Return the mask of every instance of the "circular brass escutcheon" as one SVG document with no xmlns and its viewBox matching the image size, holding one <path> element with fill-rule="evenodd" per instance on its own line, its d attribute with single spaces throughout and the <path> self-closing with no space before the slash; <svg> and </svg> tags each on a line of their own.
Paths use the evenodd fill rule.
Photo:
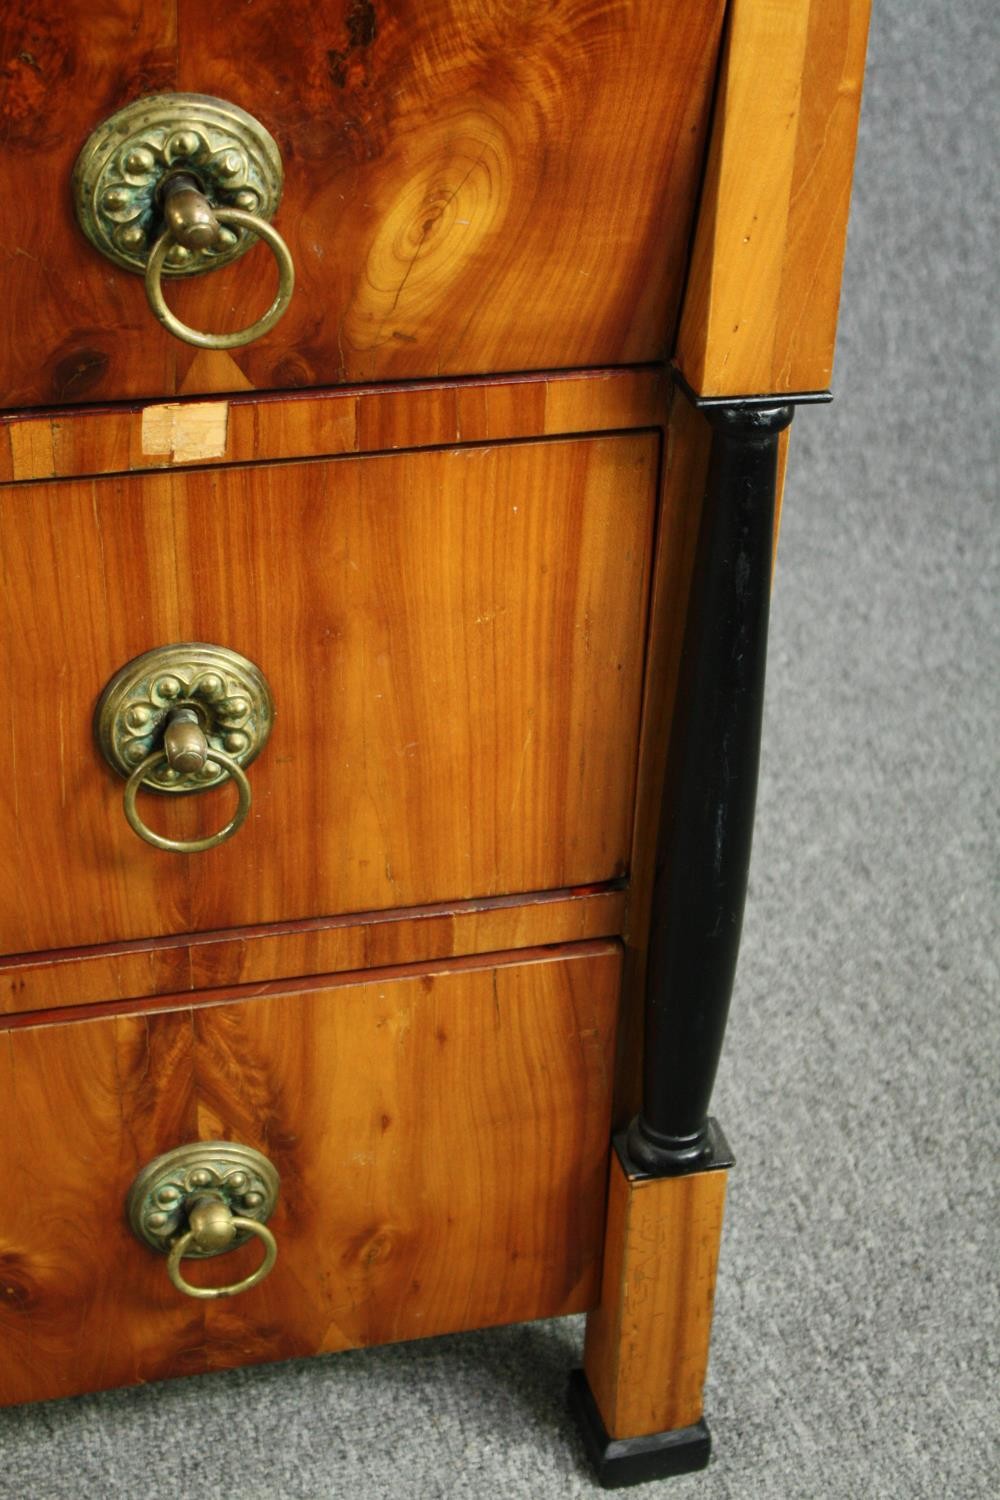
<svg viewBox="0 0 1000 1500">
<path fill-rule="evenodd" d="M 284 180 L 280 152 L 270 132 L 254 117 L 237 106 L 212 96 L 177 93 L 147 96 L 131 102 L 96 128 L 79 154 L 73 173 L 73 193 L 78 221 L 93 246 L 122 268 L 144 275 L 149 254 L 164 227 L 161 202 L 163 183 L 180 174 L 192 177 L 215 206 L 270 220 L 277 210 Z M 217 238 L 204 245 L 173 245 L 165 252 L 162 275 L 191 276 L 231 262 L 249 250 L 257 235 L 235 219 Z"/>
<path fill-rule="evenodd" d="M 280 1178 L 272 1162 L 256 1149 L 236 1142 L 210 1141 L 184 1144 L 154 1159 L 137 1174 L 126 1198 L 126 1214 L 133 1233 L 151 1249 L 170 1256 L 180 1240 L 186 1241 L 176 1257 L 206 1258 L 224 1253 L 249 1239 L 272 1215 L 280 1192 Z M 199 1213 L 204 1221 L 196 1233 L 189 1220 Z M 205 1213 L 206 1205 L 219 1205 L 216 1213 Z M 222 1209 L 228 1216 L 231 1235 L 223 1222 Z"/>
<path fill-rule="evenodd" d="M 207 643 L 187 642 L 156 648 L 131 660 L 116 673 L 102 692 L 95 712 L 94 733 L 103 755 L 116 772 L 131 781 L 139 764 L 148 763 L 140 782 L 144 788 L 170 794 L 183 794 L 206 790 L 228 780 L 230 761 L 245 769 L 266 745 L 274 717 L 273 699 L 263 674 L 253 662 L 232 650 Z M 160 752 L 167 723 L 182 710 L 187 710 L 203 731 L 208 749 L 203 765 L 189 771 L 175 770 Z"/>
</svg>

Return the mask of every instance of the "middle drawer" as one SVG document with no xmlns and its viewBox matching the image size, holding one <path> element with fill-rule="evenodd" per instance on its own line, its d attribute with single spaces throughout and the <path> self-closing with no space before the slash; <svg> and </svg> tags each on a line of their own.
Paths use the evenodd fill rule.
<svg viewBox="0 0 1000 1500">
<path fill-rule="evenodd" d="M 9 761 L 0 789 L 0 951 L 11 953 L 593 883 L 621 876 L 628 866 L 658 450 L 657 435 L 641 433 L 317 461 L 16 485 L 0 491 L 0 550 L 6 570 L 0 624 L 3 681 L 8 685 Z M 250 772 L 255 797 L 249 821 L 229 843 L 193 857 L 161 852 L 137 840 L 121 816 L 122 785 L 102 761 L 90 733 L 94 704 L 104 684 L 124 662 L 156 646 L 187 640 L 229 646 L 259 664 L 274 693 L 277 720 L 269 744 Z M 143 798 L 144 815 L 160 832 L 185 840 L 213 830 L 229 816 L 230 788 L 179 799 Z"/>
</svg>

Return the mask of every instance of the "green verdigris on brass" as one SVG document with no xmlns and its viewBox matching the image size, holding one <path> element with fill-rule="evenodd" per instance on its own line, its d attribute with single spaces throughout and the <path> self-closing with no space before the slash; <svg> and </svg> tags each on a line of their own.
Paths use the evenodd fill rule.
<svg viewBox="0 0 1000 1500">
<path fill-rule="evenodd" d="M 73 172 L 73 196 L 79 223 L 92 244 L 120 267 L 144 275 L 149 252 L 164 228 L 161 199 L 164 182 L 182 173 L 191 175 L 216 208 L 240 210 L 269 221 L 279 207 L 284 174 L 277 144 L 263 125 L 237 106 L 209 96 L 179 93 L 155 95 L 135 100 L 97 127 L 80 152 Z M 216 268 L 241 256 L 254 243 L 255 235 L 245 229 L 224 227 L 213 244 L 196 248 L 174 243 L 165 255 L 162 275 L 187 276 Z"/>
</svg>

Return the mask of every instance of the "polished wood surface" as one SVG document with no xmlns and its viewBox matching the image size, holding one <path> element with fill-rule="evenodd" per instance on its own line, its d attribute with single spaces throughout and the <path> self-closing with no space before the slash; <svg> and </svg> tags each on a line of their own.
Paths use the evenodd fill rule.
<svg viewBox="0 0 1000 1500">
<path fill-rule="evenodd" d="M 262 0 L 236 7 L 226 0 L 107 0 L 98 13 L 82 0 L 11 0 L 0 17 L 0 184 L 5 202 L 16 207 L 4 237 L 0 315 L 6 334 L 0 361 L 0 399 L 6 407 L 463 374 L 637 362 L 665 355 L 672 337 L 704 144 L 724 0 L 429 0 L 327 0 Z M 213 94 L 255 113 L 276 138 L 285 162 L 285 190 L 275 221 L 296 259 L 297 286 L 290 310 L 268 337 L 222 356 L 199 353 L 162 331 L 148 310 L 140 278 L 101 259 L 76 226 L 68 190 L 74 159 L 95 126 L 128 101 L 161 90 Z M 169 288 L 170 305 L 189 325 L 221 331 L 244 326 L 262 311 L 274 270 L 260 245 L 235 265 Z"/>
<path fill-rule="evenodd" d="M 694 1425 L 702 1416 L 702 1390 L 707 1369 L 715 1284 L 727 1175 L 724 1169 L 658 1179 L 629 1179 L 616 1153 L 612 1153 L 607 1225 L 600 1305 L 588 1315 L 583 1368 L 610 1437 L 635 1437 Z"/>
<path fill-rule="evenodd" d="M 0 1014 L 35 1015 L 55 1010 L 69 1018 L 76 1007 L 104 1007 L 111 1002 L 277 980 L 287 976 L 324 975 L 618 935 L 622 929 L 626 893 L 620 889 L 585 889 L 408 909 L 196 935 L 0 958 Z"/>
<path fill-rule="evenodd" d="M 238 397 L 230 401 L 184 401 L 124 409 L 117 407 L 17 413 L 0 418 L 0 482 L 86 476 L 200 464 L 328 456 L 415 447 L 642 428 L 662 424 L 670 382 L 661 366 L 581 371 L 539 376 L 417 383 L 394 388 L 330 389 L 309 394 Z"/>
<path fill-rule="evenodd" d="M 658 456 L 657 436 L 639 435 L 428 451 L 409 455 L 8 487 L 0 493 L 3 584 L 0 665 L 7 690 L 7 767 L 0 781 L 0 951 L 10 953 L 594 883 L 622 876 L 627 868 L 643 656 L 643 630 Z M 248 822 L 231 841 L 194 857 L 156 851 L 131 832 L 121 812 L 122 782 L 104 763 L 91 735 L 93 704 L 119 666 L 154 645 L 188 640 L 230 645 L 262 667 L 276 700 L 276 721 L 269 745 L 250 771 L 255 800 Z M 145 815 L 160 832 L 187 839 L 219 827 L 229 815 L 231 787 L 194 796 L 143 799 Z"/>
<path fill-rule="evenodd" d="M 615 944 L 593 942 L 536 956 L 379 974 L 367 981 L 142 1015 L 11 1030 L 0 1041 L 0 1159 L 6 1198 L 0 1225 L 0 1401 L 14 1403 L 199 1371 L 586 1309 L 597 1299 L 604 1211 L 611 1052 L 620 958 Z M 189 1140 L 236 1139 L 266 1152 L 282 1175 L 281 1199 L 272 1223 L 281 1249 L 271 1277 L 239 1298 L 208 1304 L 186 1299 L 170 1287 L 162 1259 L 132 1238 L 121 1209 L 135 1172 L 158 1153 Z M 250 1246 L 190 1271 L 190 1279 L 208 1283 L 245 1274 L 260 1251 Z"/>
<path fill-rule="evenodd" d="M 270 0 L 106 1 L 13 0 L 0 14 L 0 186 L 13 212 L 0 249 L 0 677 L 6 689 L 0 828 L 0 1401 L 15 1402 L 589 1308 L 584 1365 L 608 1431 L 626 1438 L 699 1420 L 726 1173 L 630 1180 L 608 1148 L 611 1123 L 635 1112 L 656 826 L 708 451 L 706 422 L 665 384 L 669 356 L 700 394 L 728 396 L 822 388 L 829 380 L 868 0 Z M 77 229 L 67 191 L 73 159 L 93 126 L 134 97 L 171 89 L 215 93 L 255 112 L 279 139 L 288 176 L 276 223 L 292 244 L 299 280 L 290 313 L 265 340 L 229 353 L 194 351 L 154 323 L 138 279 L 103 262 Z M 219 641 L 259 662 L 278 701 L 274 736 L 250 772 L 256 802 L 248 825 L 221 849 L 182 858 L 140 844 L 121 817 L 121 785 L 94 749 L 90 716 L 103 683 L 132 655 L 178 639 Z M 282 1173 L 275 1274 L 243 1298 L 206 1305 L 182 1298 L 123 1222 L 122 1200 L 138 1168 L 171 1145 L 219 1136 L 263 1149 Z M 261 310 L 273 271 L 261 246 L 231 268 L 169 289 L 170 305 L 196 326 L 237 327 Z M 150 822 L 175 836 L 209 832 L 229 815 L 227 792 L 181 801 L 143 798 Z M 189 1274 L 204 1281 L 246 1275 L 260 1254 L 254 1245 Z"/>
<path fill-rule="evenodd" d="M 824 390 L 830 383 L 870 5 L 871 0 L 731 0 L 711 141 L 676 354 L 678 364 L 691 387 L 702 396 Z"/>
</svg>

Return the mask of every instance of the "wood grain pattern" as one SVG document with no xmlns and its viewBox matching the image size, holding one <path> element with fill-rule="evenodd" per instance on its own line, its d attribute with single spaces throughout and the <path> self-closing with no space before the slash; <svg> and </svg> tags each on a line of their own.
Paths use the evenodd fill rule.
<svg viewBox="0 0 1000 1500">
<path fill-rule="evenodd" d="M 582 1310 L 596 1302 L 603 1224 L 611 1046 L 619 966 L 617 946 L 603 942 L 554 951 L 525 964 L 516 955 L 459 970 L 373 976 L 368 982 L 175 1011 L 8 1031 L 0 1040 L 0 1166 L 7 1191 L 0 1229 L 0 1402 L 14 1403 L 272 1359 Z M 132 1239 L 121 1206 L 134 1173 L 152 1156 L 191 1139 L 238 1139 L 268 1153 L 282 1176 L 281 1200 L 272 1224 L 281 1248 L 268 1280 L 240 1298 L 207 1305 L 183 1298 L 168 1284 L 162 1260 Z M 249 1246 L 190 1273 L 194 1281 L 246 1274 L 256 1250 Z"/>
<path fill-rule="evenodd" d="M 556 0 L 326 0 L 261 0 L 235 8 L 226 0 L 109 0 L 98 19 L 84 0 L 10 0 L 0 21 L 0 135 L 5 141 L 0 187 L 18 214 L 5 237 L 0 316 L 8 333 L 0 359 L 0 404 L 9 407 L 503 371 L 630 363 L 662 357 L 670 347 L 701 160 L 724 0 Z M 268 337 L 228 355 L 206 355 L 173 339 L 151 318 L 139 277 L 114 268 L 86 243 L 75 222 L 67 191 L 75 155 L 99 121 L 134 97 L 175 90 L 217 95 L 256 113 L 278 140 L 285 164 L 285 193 L 276 218 L 297 263 L 297 289 L 289 312 Z M 219 331 L 244 325 L 261 312 L 274 269 L 260 245 L 235 265 L 170 288 L 168 298 L 182 320 Z"/>
<path fill-rule="evenodd" d="M 259 927 L 0 959 L 0 1013 L 21 1014 L 120 1001 L 300 976 L 325 975 L 485 953 L 619 935 L 622 926 L 625 898 L 623 890 L 583 890 L 543 893 L 527 898 L 505 897 L 453 906 L 441 905 L 340 918 L 304 920 L 289 926 Z"/>
<path fill-rule="evenodd" d="M 0 407 L 85 401 L 139 389 L 150 394 L 175 390 L 177 342 L 157 334 L 138 277 L 116 272 L 90 247 L 77 226 L 70 199 L 70 180 L 76 156 L 95 126 L 132 99 L 176 88 L 177 24 L 176 4 L 143 5 L 139 0 L 110 0 L 98 10 L 81 0 L 11 0 L 0 8 L 0 184 L 8 207 L 0 249 L 0 317 L 5 331 L 0 363 Z"/>
<path fill-rule="evenodd" d="M 194 401 L 136 408 L 63 409 L 41 414 L 31 412 L 0 417 L 0 482 L 137 472 L 216 460 L 226 463 L 341 455 L 428 445 L 487 441 L 651 427 L 662 424 L 668 381 L 661 366 L 630 370 L 597 370 L 544 376 L 417 384 L 391 389 L 331 389 L 308 394 L 257 396 L 222 403 Z"/>
<path fill-rule="evenodd" d="M 701 1418 L 727 1175 L 724 1169 L 662 1179 L 629 1179 L 616 1153 L 612 1153 L 607 1225 L 600 1305 L 588 1315 L 583 1369 L 608 1432 L 614 1438 L 634 1437 L 693 1425 Z"/>
<path fill-rule="evenodd" d="M 713 128 L 676 356 L 691 388 L 705 396 L 825 390 L 831 379 L 842 267 L 870 5 L 870 0 L 731 0 Z"/>
<path fill-rule="evenodd" d="M 0 951 L 10 953 L 589 884 L 623 876 L 628 858 L 658 438 L 640 435 L 422 452 L 408 455 L 12 487 L 0 492 L 0 668 L 8 688 L 7 772 L 0 783 Z M 104 764 L 91 737 L 92 706 L 105 682 L 125 661 L 157 644 L 188 640 L 229 644 L 259 664 L 272 686 L 278 713 L 269 746 L 251 770 L 255 801 L 248 823 L 230 842 L 191 858 L 157 851 L 134 836 L 120 812 L 121 782 Z M 224 821 L 233 791 L 225 787 L 193 798 L 144 799 L 149 820 L 175 838 L 207 832 Z"/>
<path fill-rule="evenodd" d="M 8 726 L 0 819 L 0 975 L 0 1401 L 13 1402 L 589 1308 L 586 1371 L 609 1432 L 626 1437 L 690 1424 L 700 1417 L 726 1173 L 630 1182 L 614 1157 L 605 1222 L 606 1163 L 618 1034 L 617 1113 L 633 1110 L 657 808 L 708 448 L 708 427 L 682 398 L 670 409 L 657 520 L 665 382 L 654 368 L 611 369 L 671 353 L 705 137 L 724 0 L 356 0 L 227 2 L 16 0 L 0 15 L 0 184 L 19 215 L 0 246 L 0 406 L 0 643 Z M 817 388 L 829 379 L 868 0 L 730 0 L 729 38 L 679 340 L 682 373 L 706 396 Z M 138 281 L 104 263 L 79 235 L 64 192 L 76 151 L 95 123 L 134 96 L 173 88 L 220 94 L 260 115 L 280 140 L 288 175 L 278 222 L 296 254 L 300 286 L 289 315 L 266 340 L 231 354 L 194 352 L 154 325 Z M 260 662 L 275 689 L 279 716 L 269 750 L 253 768 L 253 820 L 230 845 L 187 860 L 136 841 L 89 735 L 94 699 L 116 667 L 154 644 L 187 638 L 228 643 Z M 278 1268 L 265 1285 L 228 1305 L 182 1300 L 122 1222 L 121 1201 L 137 1168 L 172 1144 L 219 1135 L 261 1147 L 282 1172 Z M 202 326 L 236 326 L 257 313 L 271 269 L 261 248 L 230 269 L 170 291 L 180 316 Z M 147 809 L 164 832 L 193 834 L 222 822 L 225 794 Z M 244 1275 L 258 1253 L 248 1246 L 223 1266 Z"/>
</svg>

